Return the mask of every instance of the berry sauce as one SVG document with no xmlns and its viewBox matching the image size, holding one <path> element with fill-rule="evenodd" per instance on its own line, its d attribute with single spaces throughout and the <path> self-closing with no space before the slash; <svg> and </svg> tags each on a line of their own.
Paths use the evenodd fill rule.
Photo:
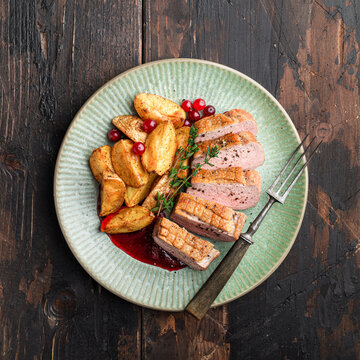
<svg viewBox="0 0 360 360">
<path fill-rule="evenodd" d="M 186 265 L 169 254 L 154 242 L 152 235 L 154 223 L 141 230 L 131 233 L 111 234 L 107 234 L 114 245 L 135 259 L 147 264 L 155 266 L 171 271 L 175 271 L 186 267 Z M 98 201 L 97 211 L 100 212 L 100 201 Z M 100 222 L 101 224 L 104 218 L 99 216 Z"/>
</svg>

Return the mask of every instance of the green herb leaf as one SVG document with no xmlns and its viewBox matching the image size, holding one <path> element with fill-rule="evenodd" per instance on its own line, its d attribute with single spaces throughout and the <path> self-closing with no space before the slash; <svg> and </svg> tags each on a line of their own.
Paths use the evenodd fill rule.
<svg viewBox="0 0 360 360">
<path fill-rule="evenodd" d="M 175 157 L 176 156 L 177 156 L 181 154 L 184 150 L 181 146 L 177 149 Z"/>
<path fill-rule="evenodd" d="M 169 173 L 169 177 L 172 178 L 176 177 L 177 173 L 178 172 L 176 168 L 172 168 Z"/>
</svg>

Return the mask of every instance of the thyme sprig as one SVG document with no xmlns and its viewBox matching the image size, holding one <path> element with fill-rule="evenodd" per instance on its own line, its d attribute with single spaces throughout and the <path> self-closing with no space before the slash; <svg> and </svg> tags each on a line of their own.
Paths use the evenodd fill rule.
<svg viewBox="0 0 360 360">
<path fill-rule="evenodd" d="M 217 146 L 211 147 L 213 148 L 208 147 L 203 163 L 198 163 L 192 171 L 189 176 L 178 177 L 180 171 L 189 169 L 190 167 L 184 164 L 185 160 L 191 158 L 199 149 L 198 145 L 194 142 L 197 135 L 197 128 L 192 124 L 190 131 L 188 142 L 186 148 L 179 147 L 176 152 L 174 164 L 169 173 L 169 178 L 170 186 L 176 190 L 171 191 L 166 195 L 158 193 L 157 205 L 151 210 L 159 214 L 163 210 L 170 212 L 174 205 L 174 199 L 178 192 L 184 187 L 191 187 L 191 178 L 196 176 L 201 168 L 206 164 L 210 166 L 214 166 L 210 162 L 211 159 L 218 156 L 219 150 Z"/>
</svg>

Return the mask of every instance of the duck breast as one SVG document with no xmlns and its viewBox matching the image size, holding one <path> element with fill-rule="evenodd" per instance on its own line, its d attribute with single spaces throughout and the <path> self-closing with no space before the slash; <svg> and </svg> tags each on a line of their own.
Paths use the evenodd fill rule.
<svg viewBox="0 0 360 360">
<path fill-rule="evenodd" d="M 214 202 L 207 200 L 185 193 L 181 193 L 176 206 L 173 211 L 171 217 L 172 220 L 192 232 L 215 240 L 226 241 L 226 242 L 238 240 L 246 220 L 246 215 L 240 212 L 237 212 L 230 208 Z"/>
<path fill-rule="evenodd" d="M 228 169 L 210 170 L 205 170 L 201 169 L 196 176 L 193 177 L 191 182 L 192 186 L 187 189 L 187 193 L 201 198 L 207 200 L 213 201 L 233 209 L 242 210 L 253 207 L 256 205 L 259 200 L 261 191 L 261 181 L 260 174 L 255 170 L 249 170 L 245 171 L 241 168 L 226 168 Z"/>
<path fill-rule="evenodd" d="M 257 125 L 255 120 L 252 115 L 244 110 L 240 109 L 234 109 L 221 114 L 217 114 L 203 118 L 204 119 L 199 120 L 194 124 L 197 129 L 197 137 L 195 142 L 199 142 L 216 139 L 230 133 L 234 133 L 234 134 L 247 131 L 253 133 L 255 136 L 257 133 Z"/>
<path fill-rule="evenodd" d="M 218 257 L 220 253 L 219 251 L 215 249 L 213 244 L 190 233 L 185 229 L 179 226 L 167 218 L 159 218 L 156 223 L 153 232 L 153 238 L 156 243 L 166 251 L 195 270 L 206 270 L 212 261 Z"/>
<path fill-rule="evenodd" d="M 208 150 L 216 146 L 218 147 L 219 151 L 218 156 L 210 160 L 210 162 L 213 166 L 207 164 L 203 165 L 202 169 L 210 170 L 210 169 L 214 170 L 231 167 L 240 167 L 245 170 L 250 169 L 254 169 L 264 163 L 265 158 L 264 151 L 261 145 L 253 134 L 249 132 L 242 132 L 238 134 L 228 134 L 220 138 L 199 143 L 199 150 L 194 155 L 191 167 L 194 168 L 198 163 L 203 163 Z"/>
</svg>

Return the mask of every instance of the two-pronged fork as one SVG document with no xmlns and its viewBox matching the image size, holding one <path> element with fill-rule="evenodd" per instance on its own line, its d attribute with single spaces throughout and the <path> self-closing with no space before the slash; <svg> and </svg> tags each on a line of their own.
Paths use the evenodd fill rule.
<svg viewBox="0 0 360 360">
<path fill-rule="evenodd" d="M 240 239 L 234 244 L 221 262 L 209 278 L 190 302 L 185 309 L 187 311 L 200 320 L 206 313 L 237 267 L 249 247 L 253 242 L 252 237 L 258 229 L 262 221 L 272 206 L 275 202 L 284 203 L 291 190 L 312 158 L 321 143 L 318 144 L 309 156 L 307 160 L 301 167 L 295 177 L 287 187 L 283 193 L 281 192 L 291 177 L 315 139 L 314 137 L 293 166 L 289 173 L 283 181 L 279 180 L 283 177 L 291 162 L 295 157 L 297 153 L 304 143 L 308 136 L 306 136 L 293 153 L 273 183 L 266 192 L 269 196 L 269 200 L 256 218 L 250 225 L 246 233 L 240 235 Z M 275 191 L 275 189 L 280 181 L 280 186 Z"/>
</svg>

